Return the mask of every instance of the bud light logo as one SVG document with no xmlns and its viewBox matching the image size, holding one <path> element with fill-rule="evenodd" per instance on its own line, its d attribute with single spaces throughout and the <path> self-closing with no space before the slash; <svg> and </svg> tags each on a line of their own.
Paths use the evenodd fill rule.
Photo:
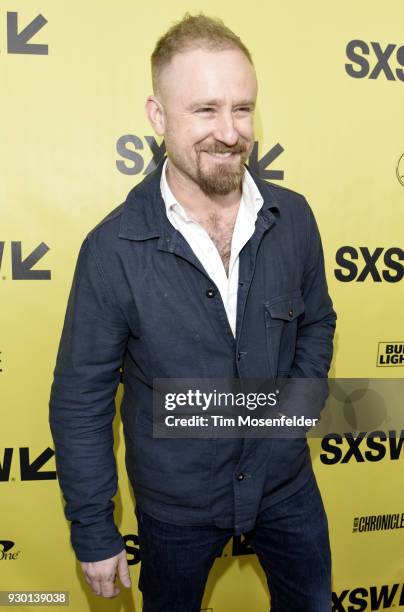
<svg viewBox="0 0 404 612">
<path fill-rule="evenodd" d="M 378 346 L 377 367 L 395 367 L 404 366 L 404 341 L 397 341 L 393 342 L 379 342 Z"/>
</svg>

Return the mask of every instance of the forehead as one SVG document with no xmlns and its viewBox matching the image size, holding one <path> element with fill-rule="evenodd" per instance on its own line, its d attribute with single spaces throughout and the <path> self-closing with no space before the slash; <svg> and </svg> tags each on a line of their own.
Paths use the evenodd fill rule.
<svg viewBox="0 0 404 612">
<path fill-rule="evenodd" d="M 171 61 L 162 71 L 160 81 L 162 95 L 166 104 L 186 107 L 196 101 L 215 99 L 230 100 L 234 102 L 241 100 L 255 100 L 257 93 L 257 82 L 254 68 L 242 52 L 238 49 L 229 49 L 218 51 L 212 51 L 198 48 L 176 54 Z"/>
</svg>

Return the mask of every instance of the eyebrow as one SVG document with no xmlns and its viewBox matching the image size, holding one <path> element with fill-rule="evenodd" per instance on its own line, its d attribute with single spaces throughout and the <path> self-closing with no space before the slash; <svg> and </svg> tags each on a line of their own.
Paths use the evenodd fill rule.
<svg viewBox="0 0 404 612">
<path fill-rule="evenodd" d="M 216 106 L 218 107 L 223 106 L 223 101 L 216 99 L 212 99 L 208 100 L 200 100 L 193 103 L 189 106 L 189 109 L 192 110 L 201 106 Z M 255 101 L 253 100 L 244 99 L 239 101 L 235 106 L 250 106 L 255 108 Z"/>
</svg>

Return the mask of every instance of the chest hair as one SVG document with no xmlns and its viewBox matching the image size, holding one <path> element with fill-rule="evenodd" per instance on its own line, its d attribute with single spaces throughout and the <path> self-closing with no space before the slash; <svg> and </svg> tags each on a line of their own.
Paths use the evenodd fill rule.
<svg viewBox="0 0 404 612">
<path fill-rule="evenodd" d="M 206 230 L 217 249 L 221 257 L 227 276 L 229 272 L 229 264 L 231 252 L 231 245 L 237 210 L 236 214 L 232 214 L 230 218 L 224 219 L 215 214 L 211 214 L 206 218 L 200 222 Z"/>
</svg>

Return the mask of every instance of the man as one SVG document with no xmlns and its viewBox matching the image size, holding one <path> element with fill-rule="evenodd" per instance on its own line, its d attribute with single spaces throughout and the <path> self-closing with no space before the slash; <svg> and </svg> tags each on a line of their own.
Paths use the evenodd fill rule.
<svg viewBox="0 0 404 612">
<path fill-rule="evenodd" d="M 127 472 L 135 492 L 141 557 L 140 586 L 145 612 L 199 611 L 209 569 L 232 535 L 244 533 L 267 574 L 273 612 L 324 612 L 331 609 L 330 560 L 327 520 L 313 472 L 306 439 L 174 439 L 152 438 L 152 395 L 154 378 L 326 378 L 330 364 L 336 316 L 327 290 L 321 241 L 311 209 L 301 194 L 264 182 L 245 166 L 254 142 L 253 119 L 258 85 L 250 54 L 238 37 L 219 21 L 200 15 L 187 15 L 158 41 L 152 57 L 153 94 L 146 101 L 146 112 L 156 133 L 164 138 L 168 156 L 84 239 L 78 258 L 55 369 L 50 402 L 50 423 L 54 439 L 58 474 L 66 502 L 65 515 L 71 522 L 71 541 L 90 587 L 99 595 L 112 598 L 120 591 L 114 584 L 117 573 L 125 587 L 130 585 L 123 540 L 113 520 L 113 498 L 117 487 L 112 428 L 115 394 L 123 364 L 124 395 L 121 409 L 125 435 Z"/>
</svg>

